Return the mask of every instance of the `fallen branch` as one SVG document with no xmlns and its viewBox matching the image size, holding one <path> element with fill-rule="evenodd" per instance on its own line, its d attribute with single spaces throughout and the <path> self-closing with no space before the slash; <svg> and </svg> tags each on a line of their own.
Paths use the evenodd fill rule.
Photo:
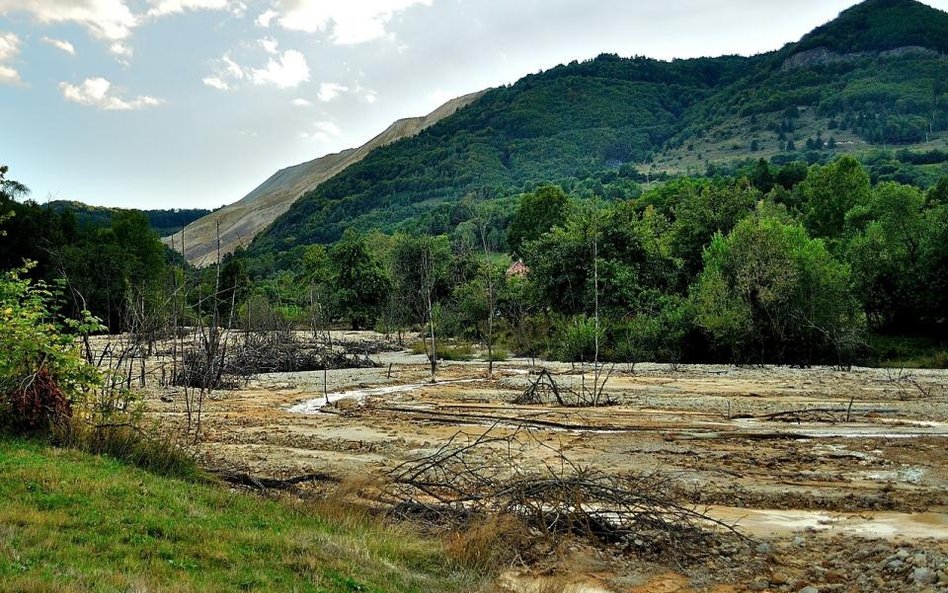
<svg viewBox="0 0 948 593">
<path fill-rule="evenodd" d="M 257 476 L 225 469 L 211 469 L 210 472 L 225 482 L 235 485 L 249 487 L 262 491 L 271 490 L 295 491 L 300 484 L 316 482 L 342 483 L 340 478 L 324 473 L 311 473 L 285 479 L 270 478 Z"/>
<path fill-rule="evenodd" d="M 518 430 L 508 434 L 498 434 L 494 427 L 474 438 L 458 433 L 434 452 L 402 464 L 387 473 L 387 481 L 378 494 L 378 501 L 389 507 L 392 514 L 460 527 L 490 516 L 517 516 L 533 532 L 543 537 L 580 536 L 602 544 L 618 545 L 627 550 L 648 551 L 658 555 L 689 556 L 702 554 L 719 529 L 743 537 L 734 526 L 712 518 L 694 507 L 677 503 L 675 495 L 676 484 L 671 476 L 655 473 L 617 476 L 575 464 L 564 456 L 561 451 L 538 440 L 530 431 Z"/>
</svg>

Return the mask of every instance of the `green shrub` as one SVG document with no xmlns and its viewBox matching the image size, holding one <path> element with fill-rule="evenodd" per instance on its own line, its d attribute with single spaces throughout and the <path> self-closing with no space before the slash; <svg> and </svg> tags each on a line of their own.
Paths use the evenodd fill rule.
<svg viewBox="0 0 948 593">
<path fill-rule="evenodd" d="M 67 425 L 73 415 L 73 409 L 92 389 L 101 384 L 101 375 L 95 367 L 85 361 L 80 353 L 77 340 L 79 334 L 101 328 L 97 320 L 88 315 L 81 321 L 61 319 L 54 312 L 56 295 L 46 284 L 25 278 L 33 264 L 27 264 L 22 268 L 7 272 L 0 277 L 0 391 L 0 429 L 22 433 L 47 433 L 57 426 Z"/>
<path fill-rule="evenodd" d="M 490 356 L 486 350 L 482 352 L 482 357 L 485 361 L 490 360 L 495 361 L 493 362 L 505 361 L 510 358 L 510 354 L 508 350 L 500 346 L 494 345 L 492 349 Z"/>
<path fill-rule="evenodd" d="M 436 343 L 437 356 L 440 360 L 451 361 L 471 361 L 474 357 L 474 348 L 469 344 L 460 343 L 456 344 L 442 341 Z M 426 341 L 419 341 L 412 344 L 411 349 L 412 353 L 418 355 L 427 355 Z"/>
</svg>

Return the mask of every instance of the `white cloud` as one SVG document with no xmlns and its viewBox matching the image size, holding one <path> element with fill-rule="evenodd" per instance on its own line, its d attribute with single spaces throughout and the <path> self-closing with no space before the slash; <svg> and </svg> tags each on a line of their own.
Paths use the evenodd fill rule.
<svg viewBox="0 0 948 593">
<path fill-rule="evenodd" d="M 265 68 L 259 69 L 253 69 L 250 73 L 251 80 L 257 85 L 272 84 L 281 89 L 292 88 L 310 79 L 309 67 L 303 54 L 295 50 L 288 50 L 278 58 L 270 58 Z"/>
<path fill-rule="evenodd" d="M 227 76 L 236 80 L 242 80 L 245 76 L 244 70 L 241 66 L 231 59 L 229 55 L 225 54 L 222 58 L 222 61 L 225 67 L 224 72 Z"/>
<path fill-rule="evenodd" d="M 129 37 L 133 28 L 138 25 L 138 19 L 126 5 L 124 0 L 0 0 L 0 13 L 25 12 L 42 24 L 74 22 L 84 27 L 96 38 L 112 41 L 120 41 Z"/>
<path fill-rule="evenodd" d="M 265 28 L 269 27 L 272 20 L 279 15 L 276 11 L 269 9 L 259 15 L 255 21 L 256 25 Z"/>
<path fill-rule="evenodd" d="M 297 50 L 287 50 L 281 54 L 277 53 L 276 42 L 269 43 L 270 40 L 260 40 L 259 44 L 274 55 L 269 58 L 265 67 L 259 68 L 244 67 L 237 63 L 226 54 L 219 60 L 215 73 L 202 79 L 205 85 L 221 90 L 227 90 L 235 87 L 239 82 L 247 80 L 258 86 L 267 85 L 273 85 L 281 89 L 293 88 L 310 79 L 310 70 L 304 55 Z"/>
<path fill-rule="evenodd" d="M 329 102 L 337 98 L 340 94 L 349 90 L 349 87 L 336 83 L 329 82 L 329 83 L 321 83 L 317 96 L 320 101 L 325 102 Z"/>
<path fill-rule="evenodd" d="M 73 85 L 62 81 L 59 86 L 64 98 L 69 101 L 106 110 L 137 110 L 160 105 L 163 101 L 157 98 L 142 95 L 131 99 L 125 99 L 116 94 L 110 94 L 111 84 L 107 79 L 100 77 L 85 79 L 81 85 Z"/>
<path fill-rule="evenodd" d="M 271 38 L 265 38 L 258 40 L 258 44 L 268 53 L 273 54 L 277 54 L 278 42 Z"/>
<path fill-rule="evenodd" d="M 18 71 L 6 63 L 18 57 L 20 50 L 20 39 L 15 33 L 0 33 L 0 84 L 10 84 L 17 85 L 22 84 L 22 80 Z"/>
<path fill-rule="evenodd" d="M 219 77 L 215 76 L 210 76 L 202 79 L 202 82 L 207 86 L 220 90 L 228 90 L 231 88 L 229 83 Z"/>
<path fill-rule="evenodd" d="M 300 138 L 322 142 L 326 142 L 338 137 L 342 136 L 342 130 L 334 123 L 330 121 L 322 121 L 314 123 L 313 131 L 308 133 L 304 132 L 300 134 Z"/>
<path fill-rule="evenodd" d="M 219 90 L 228 90 L 233 88 L 234 84 L 246 78 L 246 74 L 243 67 L 238 64 L 226 53 L 220 60 L 216 72 L 212 75 L 203 78 L 202 81 L 205 85 Z"/>
<path fill-rule="evenodd" d="M 363 98 L 365 102 L 369 104 L 373 104 L 376 102 L 378 95 L 375 91 L 369 90 L 371 91 L 366 92 Z"/>
<path fill-rule="evenodd" d="M 347 2 L 339 2 L 323 0 L 280 0 L 281 15 L 278 20 L 281 26 L 288 29 L 309 32 L 328 32 L 334 43 L 342 45 L 353 45 L 381 38 L 387 35 L 386 26 L 396 14 L 416 5 L 431 6 L 433 0 L 351 0 Z"/>
<path fill-rule="evenodd" d="M 116 56 L 120 62 L 127 64 L 127 59 L 131 58 L 133 54 L 132 48 L 121 42 L 117 41 L 110 44 L 109 48 L 109 52 Z"/>
<path fill-rule="evenodd" d="M 312 105 L 310 101 L 303 98 L 295 98 L 292 103 L 294 106 L 301 107 L 308 107 Z"/>
<path fill-rule="evenodd" d="M 42 41 L 62 51 L 71 55 L 75 55 L 76 51 L 72 43 L 68 41 L 64 40 L 55 39 L 48 37 L 42 37 Z"/>
<path fill-rule="evenodd" d="M 228 0 L 151 0 L 152 7 L 148 12 L 149 16 L 157 17 L 189 11 L 204 10 L 222 10 L 228 7 Z"/>
<path fill-rule="evenodd" d="M 132 51 L 125 42 L 131 37 L 133 30 L 151 17 L 159 17 L 187 11 L 227 9 L 231 0 L 148 0 L 149 9 L 145 12 L 133 12 L 131 5 L 144 9 L 137 0 L 0 0 L 0 15 L 19 12 L 25 13 L 41 24 L 75 23 L 83 27 L 94 37 L 109 43 L 109 51 L 120 58 L 120 63 L 131 57 Z M 69 53 L 75 53 L 65 48 L 73 46 L 68 43 L 44 38 L 44 40 Z M 241 2 L 236 2 L 234 11 L 239 8 Z"/>
</svg>

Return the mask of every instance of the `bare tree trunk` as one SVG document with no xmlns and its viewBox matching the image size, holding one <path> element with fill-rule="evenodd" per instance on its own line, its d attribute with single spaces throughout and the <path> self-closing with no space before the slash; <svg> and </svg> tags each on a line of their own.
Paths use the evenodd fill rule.
<svg viewBox="0 0 948 593">
<path fill-rule="evenodd" d="M 426 293 L 429 327 L 431 347 L 429 356 L 431 371 L 431 383 L 436 383 L 437 361 L 437 356 L 435 330 L 433 319 L 433 308 L 431 291 L 429 288 Z"/>
</svg>

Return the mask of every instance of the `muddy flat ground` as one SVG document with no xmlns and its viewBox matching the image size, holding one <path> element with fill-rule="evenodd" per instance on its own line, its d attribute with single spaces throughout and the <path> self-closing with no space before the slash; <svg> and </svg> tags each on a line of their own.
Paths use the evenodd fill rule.
<svg viewBox="0 0 948 593">
<path fill-rule="evenodd" d="M 576 550 L 573 559 L 561 560 L 553 591 L 804 591 L 948 591 L 948 371 L 763 367 L 637 365 L 615 366 L 602 394 L 614 404 L 596 408 L 566 408 L 550 404 L 516 405 L 510 403 L 536 379 L 539 367 L 550 369 L 558 386 L 577 389 L 592 378 L 572 365 L 514 360 L 498 363 L 490 380 L 484 362 L 445 362 L 439 370 L 437 384 L 430 384 L 425 357 L 394 352 L 374 355 L 381 367 L 328 372 L 329 405 L 324 397 L 323 372 L 263 375 L 238 390 L 216 392 L 205 406 L 203 463 L 263 476 L 282 478 L 320 471 L 346 479 L 378 472 L 432 451 L 459 432 L 470 435 L 524 431 L 564 452 L 573 462 L 617 473 L 660 472 L 675 475 L 682 500 L 708 509 L 710 516 L 733 522 L 755 541 L 750 544 L 722 545 L 697 566 L 664 565 L 617 558 L 604 551 Z M 153 390 L 148 397 L 149 414 L 162 421 L 179 422 L 184 406 L 175 390 Z M 497 587 L 513 591 L 547 590 L 540 576 L 513 572 Z"/>
</svg>

